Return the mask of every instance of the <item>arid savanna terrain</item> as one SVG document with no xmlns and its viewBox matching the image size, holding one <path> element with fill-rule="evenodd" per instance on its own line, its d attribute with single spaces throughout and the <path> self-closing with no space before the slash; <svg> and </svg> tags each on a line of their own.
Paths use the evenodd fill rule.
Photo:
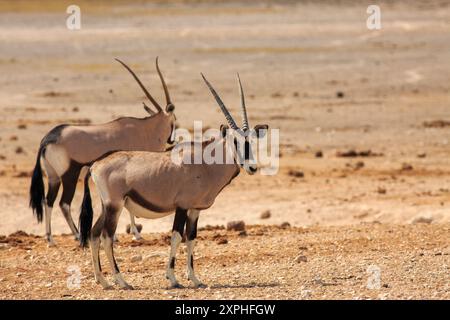
<svg viewBox="0 0 450 320">
<path fill-rule="evenodd" d="M 381 30 L 369 30 L 366 26 L 368 2 L 364 1 L 190 1 L 44 1 L 0 1 L 0 207 L 0 298 L 31 299 L 137 298 L 142 299 L 233 298 L 294 299 L 450 299 L 450 1 L 378 1 L 381 11 Z M 146 98 L 131 77 L 113 58 L 120 58 L 133 67 L 155 97 L 163 102 L 163 92 L 153 63 L 157 57 L 170 89 L 179 128 L 191 129 L 196 119 L 206 128 L 219 128 L 225 119 L 201 79 L 200 71 L 206 75 L 237 118 L 240 105 L 235 72 L 239 73 L 245 88 L 250 124 L 265 123 L 280 132 L 280 161 L 278 174 L 249 176 L 242 172 L 219 196 L 213 206 L 200 214 L 198 244 L 196 250 L 198 276 L 209 286 L 205 289 L 168 289 L 164 274 L 168 251 L 167 236 L 172 227 L 173 215 L 157 220 L 136 220 L 143 225 L 144 242 L 133 241 L 124 231 L 130 219 L 124 211 L 119 224 L 116 251 L 124 275 L 137 289 L 133 291 L 104 291 L 94 283 L 89 251 L 78 248 L 58 207 L 54 208 L 53 219 L 56 247 L 46 247 L 43 224 L 38 224 L 27 204 L 30 178 L 41 138 L 57 124 L 91 124 L 107 122 L 121 116 L 146 117 L 142 104 Z M 81 30 L 68 30 L 66 7 L 74 2 L 81 8 Z M 73 266 L 82 273 L 80 288 L 71 288 L 66 284 Z M 248 228 L 245 233 L 225 229 L 228 222 L 242 219 Z M 82 193 L 81 180 L 71 209 L 77 222 Z M 186 285 L 183 262 L 177 266 L 177 273 Z M 381 277 L 379 285 L 371 286 L 374 269 Z M 94 200 L 96 216 L 101 204 Z M 109 268 L 105 263 L 104 270 L 109 278 Z"/>
</svg>

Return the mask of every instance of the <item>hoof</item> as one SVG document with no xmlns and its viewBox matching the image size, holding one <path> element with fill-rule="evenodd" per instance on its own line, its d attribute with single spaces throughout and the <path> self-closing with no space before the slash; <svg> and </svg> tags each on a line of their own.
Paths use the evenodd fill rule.
<svg viewBox="0 0 450 320">
<path fill-rule="evenodd" d="M 48 241 L 47 246 L 48 248 L 55 247 L 56 247 L 56 243 L 53 241 Z"/>
<path fill-rule="evenodd" d="M 136 241 L 140 241 L 145 239 L 140 235 L 136 236 L 135 234 L 132 239 L 132 240 Z"/>
<path fill-rule="evenodd" d="M 121 286 L 121 289 L 124 290 L 134 290 L 134 287 L 128 284 L 124 285 L 126 286 Z"/>
<path fill-rule="evenodd" d="M 104 287 L 103 285 L 103 290 L 112 290 L 115 288 L 111 285 L 105 285 Z"/>
<path fill-rule="evenodd" d="M 183 289 L 184 287 L 184 286 L 178 283 L 176 283 L 171 285 L 170 285 L 169 289 Z"/>
<path fill-rule="evenodd" d="M 202 283 L 197 283 L 199 284 L 194 284 L 194 288 L 207 288 L 207 285 L 206 285 Z"/>
<path fill-rule="evenodd" d="M 77 235 L 74 235 L 74 239 L 75 241 L 79 241 L 80 239 L 79 234 L 75 234 Z"/>
</svg>

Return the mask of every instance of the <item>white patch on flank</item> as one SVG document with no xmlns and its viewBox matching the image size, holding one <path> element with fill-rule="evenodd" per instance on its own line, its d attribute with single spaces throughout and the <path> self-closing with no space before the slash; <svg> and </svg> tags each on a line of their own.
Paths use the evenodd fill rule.
<svg viewBox="0 0 450 320">
<path fill-rule="evenodd" d="M 129 212 L 137 217 L 149 219 L 156 219 L 164 217 L 172 213 L 173 212 L 158 213 L 147 209 L 141 206 L 133 201 L 129 198 L 127 197 L 124 205 L 125 207 Z"/>
<path fill-rule="evenodd" d="M 45 158 L 58 175 L 58 176 L 62 176 L 69 168 L 70 164 L 70 158 L 67 153 L 64 147 L 57 145 L 51 144 L 46 147 L 45 154 Z"/>
<path fill-rule="evenodd" d="M 91 172 L 91 177 L 96 187 L 98 193 L 102 201 L 102 203 L 107 203 L 109 202 L 109 198 L 107 194 L 104 192 L 108 189 L 106 187 L 102 182 L 102 180 L 98 180 L 94 173 Z"/>
</svg>

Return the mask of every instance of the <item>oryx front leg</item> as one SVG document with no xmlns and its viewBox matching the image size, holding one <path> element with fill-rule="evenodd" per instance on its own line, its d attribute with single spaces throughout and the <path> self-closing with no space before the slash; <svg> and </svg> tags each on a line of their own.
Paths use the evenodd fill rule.
<svg viewBox="0 0 450 320">
<path fill-rule="evenodd" d="M 136 226 L 135 222 L 135 218 L 133 214 L 130 211 L 130 233 L 134 234 L 133 235 L 133 240 L 141 240 L 143 239 L 139 231 Z"/>
<path fill-rule="evenodd" d="M 174 271 L 177 251 L 182 239 L 182 235 L 184 231 L 184 228 L 187 216 L 187 210 L 179 208 L 177 208 L 174 221 L 172 232 L 171 243 L 168 266 L 167 267 L 166 278 L 170 280 L 171 288 L 177 288 L 182 287 L 176 279 Z"/>
<path fill-rule="evenodd" d="M 116 230 L 119 216 L 123 206 L 109 204 L 104 206 L 105 210 L 105 221 L 102 233 L 102 241 L 104 250 L 110 264 L 110 266 L 113 272 L 113 276 L 116 284 L 118 284 L 121 288 L 129 290 L 134 288 L 126 282 L 121 274 L 116 261 L 114 257 L 113 248 L 113 238 Z"/>
<path fill-rule="evenodd" d="M 187 250 L 187 276 L 190 281 L 192 281 L 195 287 L 204 287 L 204 284 L 195 276 L 194 269 L 194 263 L 193 252 L 195 243 L 195 239 L 197 235 L 197 224 L 200 210 L 192 209 L 188 211 L 188 216 L 186 226 L 186 236 L 187 240 L 186 244 Z"/>
</svg>

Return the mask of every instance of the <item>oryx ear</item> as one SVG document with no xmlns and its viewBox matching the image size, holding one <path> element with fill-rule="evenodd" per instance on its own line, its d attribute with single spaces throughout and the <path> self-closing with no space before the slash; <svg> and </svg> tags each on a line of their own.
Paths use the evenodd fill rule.
<svg viewBox="0 0 450 320">
<path fill-rule="evenodd" d="M 143 102 L 143 106 L 146 112 L 147 111 L 150 115 L 154 115 L 156 113 L 148 107 L 145 103 L 146 102 Z"/>
<path fill-rule="evenodd" d="M 175 107 L 172 103 L 169 103 L 166 107 L 166 112 L 169 113 L 174 111 Z"/>
<path fill-rule="evenodd" d="M 261 138 L 265 136 L 269 127 L 265 124 L 261 125 L 256 125 L 254 128 L 257 138 Z"/>
<path fill-rule="evenodd" d="M 226 137 L 226 133 L 229 128 L 229 126 L 227 125 L 222 124 L 220 127 L 220 130 L 222 138 L 225 138 Z"/>
</svg>

